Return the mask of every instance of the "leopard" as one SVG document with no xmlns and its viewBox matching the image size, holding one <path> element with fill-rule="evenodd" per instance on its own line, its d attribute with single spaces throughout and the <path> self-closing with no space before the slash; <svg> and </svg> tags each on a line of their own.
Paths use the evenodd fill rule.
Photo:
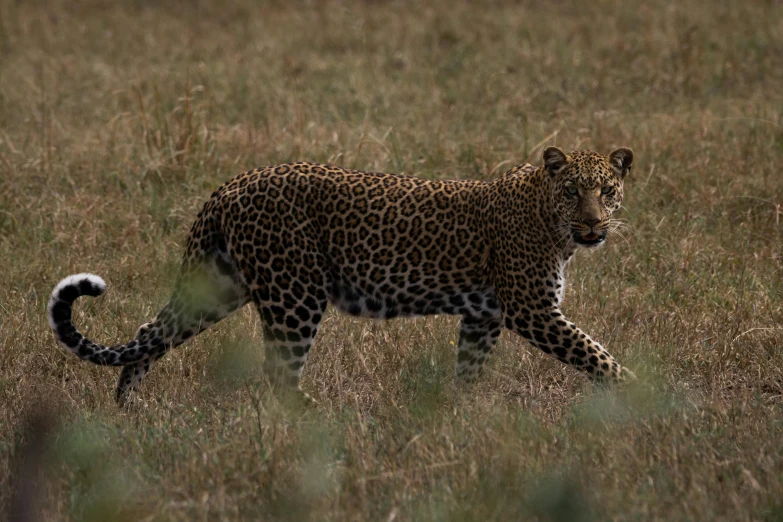
<svg viewBox="0 0 783 522">
<path fill-rule="evenodd" d="M 252 302 L 261 320 L 265 353 L 262 371 L 272 383 L 310 398 L 300 387 L 300 377 L 329 304 L 352 316 L 380 319 L 444 314 L 460 316 L 454 379 L 462 386 L 476 382 L 503 330 L 511 331 L 545 354 L 586 374 L 594 383 L 610 386 L 637 378 L 632 371 L 618 363 L 602 345 L 566 317 L 561 308 L 564 299 L 566 267 L 577 250 L 600 247 L 620 221 L 612 217 L 622 206 L 624 181 L 633 166 L 633 151 L 623 146 L 606 155 L 585 149 L 566 153 L 556 147 L 547 147 L 542 154 L 543 165 L 520 164 L 492 179 L 430 179 L 410 175 L 361 171 L 310 162 L 286 163 L 245 171 L 214 190 L 193 222 L 171 298 L 152 320 L 140 326 L 130 342 L 108 346 L 89 340 L 73 325 L 73 302 L 82 295 L 97 297 L 106 290 L 106 282 L 90 272 L 68 276 L 55 286 L 48 303 L 48 322 L 58 342 L 80 358 L 98 365 L 121 367 L 114 398 L 121 406 L 135 393 L 155 362 L 171 350 Z"/>
</svg>

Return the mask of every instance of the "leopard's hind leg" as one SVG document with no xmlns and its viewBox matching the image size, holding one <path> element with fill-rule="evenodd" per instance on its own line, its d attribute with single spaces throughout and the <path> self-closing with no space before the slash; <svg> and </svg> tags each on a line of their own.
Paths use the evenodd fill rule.
<svg viewBox="0 0 783 522">
<path fill-rule="evenodd" d="M 192 229 L 188 249 L 177 281 L 175 290 L 169 302 L 150 323 L 142 325 L 135 336 L 140 344 L 145 342 L 157 348 L 147 358 L 124 366 L 119 377 L 116 390 L 116 399 L 119 404 L 124 404 L 131 392 L 137 389 L 153 364 L 170 350 L 225 318 L 249 302 L 250 294 L 226 249 L 225 242 L 220 235 L 199 219 Z"/>
<path fill-rule="evenodd" d="M 246 253 L 237 256 L 238 248 L 230 248 L 237 266 L 247 282 L 251 297 L 257 309 L 264 326 L 265 356 L 264 371 L 273 386 L 291 389 L 309 399 L 299 386 L 299 380 L 318 328 L 328 304 L 328 292 L 332 281 L 326 258 L 320 252 L 310 225 L 303 225 L 300 229 L 288 231 L 283 235 L 276 232 L 265 235 L 250 256 Z"/>
</svg>

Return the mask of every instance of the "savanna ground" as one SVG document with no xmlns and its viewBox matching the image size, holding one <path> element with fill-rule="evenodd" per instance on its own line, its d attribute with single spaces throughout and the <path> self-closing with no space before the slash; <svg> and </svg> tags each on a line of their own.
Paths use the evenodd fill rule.
<svg viewBox="0 0 783 522">
<path fill-rule="evenodd" d="M 783 6 L 778 2 L 627 2 L 610 0 L 468 4 L 449 2 L 170 2 L 8 2 L 0 5 L 0 504 L 49 520 L 776 520 L 783 518 L 783 354 L 780 349 L 783 321 Z M 133 408 L 121 412 L 111 400 L 117 371 L 85 364 L 56 345 L 45 321 L 45 303 L 54 284 L 70 272 L 93 271 L 110 283 L 106 296 L 77 302 L 74 320 L 89 336 L 104 342 L 127 341 L 168 299 L 190 223 L 213 188 L 243 169 L 291 160 L 315 160 L 368 170 L 397 171 L 424 177 L 492 178 L 518 162 L 540 163 L 541 149 L 548 144 L 607 152 L 620 145 L 635 148 L 635 169 L 625 184 L 628 230 L 595 253 L 580 253 L 570 266 L 565 312 L 640 376 L 640 384 L 612 392 L 594 388 L 581 376 L 506 333 L 475 393 L 459 394 L 452 380 L 457 318 L 442 317 L 377 323 L 329 312 L 305 371 L 303 386 L 320 404 L 304 411 L 267 392 L 259 367 L 264 352 L 259 325 L 251 306 L 172 353 L 153 370 Z"/>
</svg>

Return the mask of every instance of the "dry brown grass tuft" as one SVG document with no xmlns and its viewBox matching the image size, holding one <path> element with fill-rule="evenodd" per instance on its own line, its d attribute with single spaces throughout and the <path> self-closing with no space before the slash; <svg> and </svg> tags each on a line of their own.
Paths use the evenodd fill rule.
<svg viewBox="0 0 783 522">
<path fill-rule="evenodd" d="M 40 514 L 44 520 L 682 520 L 773 520 L 783 518 L 783 425 L 783 214 L 783 10 L 779 1 L 727 2 L 492 2 L 307 2 L 175 2 L 164 8 L 148 2 L 51 2 L 0 2 L 0 508 Z M 106 297 L 77 304 L 76 322 L 96 340 L 124 341 L 166 301 L 189 225 L 211 189 L 245 168 L 302 158 L 423 176 L 491 178 L 517 162 L 536 161 L 546 144 L 606 151 L 623 144 L 634 148 L 638 162 L 626 190 L 629 231 L 596 254 L 580 254 L 570 269 L 565 311 L 642 377 L 641 385 L 614 394 L 593 389 L 579 376 L 506 335 L 475 395 L 457 394 L 452 379 L 456 319 L 434 318 L 378 323 L 329 314 L 305 372 L 304 386 L 321 404 L 304 412 L 267 393 L 256 369 L 263 348 L 256 319 L 248 309 L 172 353 L 146 380 L 141 401 L 130 411 L 118 411 L 112 401 L 113 372 L 81 362 L 56 346 L 43 317 L 47 296 L 59 278 L 85 269 L 103 275 L 111 286 Z M 37 428 L 27 420 L 41 403 L 57 413 Z"/>
</svg>

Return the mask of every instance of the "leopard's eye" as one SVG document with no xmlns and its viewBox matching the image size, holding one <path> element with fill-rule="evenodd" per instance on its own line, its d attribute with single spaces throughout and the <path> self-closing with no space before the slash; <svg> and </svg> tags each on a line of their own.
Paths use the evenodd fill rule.
<svg viewBox="0 0 783 522">
<path fill-rule="evenodd" d="M 565 187 L 565 191 L 567 195 L 572 196 L 576 196 L 578 193 L 578 188 L 574 185 L 569 185 Z"/>
<path fill-rule="evenodd" d="M 615 188 L 609 185 L 607 186 L 602 187 L 601 192 L 602 195 L 609 195 L 615 192 Z"/>
</svg>

